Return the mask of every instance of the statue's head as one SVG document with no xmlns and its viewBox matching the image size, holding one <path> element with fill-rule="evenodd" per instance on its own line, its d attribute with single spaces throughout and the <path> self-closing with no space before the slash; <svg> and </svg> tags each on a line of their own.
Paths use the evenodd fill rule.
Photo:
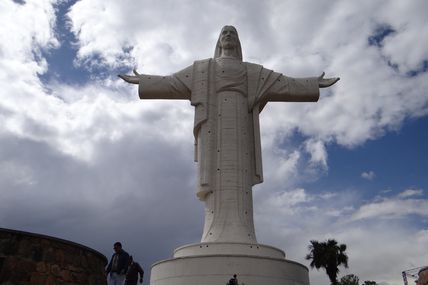
<svg viewBox="0 0 428 285">
<path fill-rule="evenodd" d="M 234 26 L 224 26 L 222 29 L 217 42 L 215 51 L 214 58 L 217 58 L 221 56 L 224 49 L 232 50 L 235 52 L 233 53 L 238 59 L 242 60 L 242 50 L 237 31 Z"/>
</svg>

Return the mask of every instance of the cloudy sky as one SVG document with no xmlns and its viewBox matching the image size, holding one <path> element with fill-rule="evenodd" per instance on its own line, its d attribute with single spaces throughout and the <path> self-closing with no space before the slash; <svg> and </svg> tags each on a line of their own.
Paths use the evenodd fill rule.
<svg viewBox="0 0 428 285">
<path fill-rule="evenodd" d="M 174 248 L 201 239 L 204 207 L 194 195 L 196 168 L 193 161 L 193 107 L 186 101 L 139 101 L 135 85 L 126 84 L 117 78 L 117 73 L 130 73 L 135 66 L 143 74 L 169 74 L 188 66 L 195 60 L 211 57 L 220 28 L 228 23 L 236 26 L 240 35 L 244 59 L 293 77 L 317 76 L 325 70 L 327 77 L 340 76 L 341 80 L 332 88 L 322 90 L 319 103 L 269 103 L 261 115 L 262 142 L 265 183 L 254 187 L 255 218 L 258 241 L 284 249 L 290 259 L 309 265 L 304 258 L 310 240 L 333 238 L 348 245 L 349 269 L 341 270 L 340 276 L 352 273 L 364 280 L 373 280 L 383 284 L 402 284 L 401 271 L 428 264 L 428 97 L 428 1 L 415 1 L 306 1 L 218 1 L 48 0 L 1 0 L 0 6 L 0 226 L 57 236 L 93 247 L 109 257 L 115 240 L 120 240 L 149 273 L 150 264 L 171 256 Z M 329 281 L 324 272 L 310 271 L 311 284 L 327 285 Z"/>
</svg>

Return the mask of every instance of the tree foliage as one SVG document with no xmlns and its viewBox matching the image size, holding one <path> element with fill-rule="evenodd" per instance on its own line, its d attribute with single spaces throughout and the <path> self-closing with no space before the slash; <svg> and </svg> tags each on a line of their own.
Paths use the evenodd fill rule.
<svg viewBox="0 0 428 285">
<path fill-rule="evenodd" d="M 349 274 L 342 277 L 339 282 L 339 285 L 359 285 L 359 279 L 356 275 L 352 274 Z"/>
<path fill-rule="evenodd" d="M 330 239 L 324 242 L 320 242 L 313 240 L 310 241 L 309 250 L 309 254 L 307 254 L 306 259 L 311 261 L 310 266 L 318 270 L 321 268 L 325 269 L 328 276 L 332 285 L 338 285 L 337 276 L 339 272 L 339 266 L 343 265 L 346 269 L 348 266 L 348 257 L 345 252 L 347 248 L 345 244 L 339 244 L 335 239 Z"/>
</svg>

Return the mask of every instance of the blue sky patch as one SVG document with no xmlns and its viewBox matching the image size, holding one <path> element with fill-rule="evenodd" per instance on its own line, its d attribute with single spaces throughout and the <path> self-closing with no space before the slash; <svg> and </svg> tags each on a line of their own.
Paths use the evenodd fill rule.
<svg viewBox="0 0 428 285">
<path fill-rule="evenodd" d="M 420 65 L 420 68 L 415 70 L 409 71 L 407 74 L 407 76 L 412 77 L 416 76 L 427 71 L 428 69 L 428 60 L 424 60 Z"/>
<path fill-rule="evenodd" d="M 66 15 L 71 4 L 64 1 L 59 3 L 56 7 L 56 12 L 57 20 L 55 28 L 56 35 L 61 45 L 56 49 L 52 49 L 43 52 L 43 55 L 46 59 L 48 63 L 48 71 L 44 74 L 40 76 L 42 82 L 46 83 L 52 80 L 58 81 L 67 84 L 77 84 L 82 85 L 90 80 L 90 72 L 83 67 L 74 65 L 74 60 L 77 55 L 77 48 L 74 43 L 78 42 L 74 35 L 69 29 L 69 23 Z"/>
<path fill-rule="evenodd" d="M 387 24 L 385 24 L 377 26 L 374 32 L 371 36 L 368 37 L 368 42 L 370 46 L 374 46 L 381 47 L 383 46 L 383 42 L 386 37 L 391 35 L 395 33 L 396 32 L 391 26 Z"/>
</svg>

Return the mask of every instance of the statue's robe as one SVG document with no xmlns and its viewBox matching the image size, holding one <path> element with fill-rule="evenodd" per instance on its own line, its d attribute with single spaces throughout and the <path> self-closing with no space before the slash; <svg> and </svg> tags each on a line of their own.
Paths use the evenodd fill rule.
<svg viewBox="0 0 428 285">
<path fill-rule="evenodd" d="M 263 181 L 259 121 L 259 115 L 266 103 L 272 101 L 308 102 L 319 100 L 318 78 L 291 78 L 264 68 L 260 65 L 245 62 L 232 58 L 218 58 L 198 61 L 181 71 L 169 76 L 140 75 L 139 92 L 140 99 L 188 99 L 195 108 L 194 130 L 195 144 L 195 160 L 198 164 L 198 180 L 197 195 L 199 199 L 205 202 L 205 223 L 202 242 L 233 242 L 256 243 L 253 219 L 252 200 L 252 186 Z"/>
</svg>

